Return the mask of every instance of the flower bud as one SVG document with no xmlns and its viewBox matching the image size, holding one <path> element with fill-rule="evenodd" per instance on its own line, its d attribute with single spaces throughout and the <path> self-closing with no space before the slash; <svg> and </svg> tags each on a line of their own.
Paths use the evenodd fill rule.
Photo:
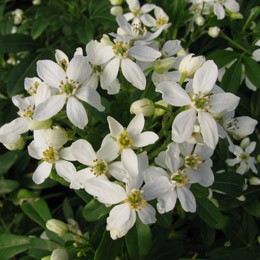
<svg viewBox="0 0 260 260">
<path fill-rule="evenodd" d="M 41 260 L 50 260 L 51 258 L 50 254 L 49 256 L 44 256 L 46 257 L 41 258 Z"/>
<path fill-rule="evenodd" d="M 245 138 L 241 141 L 240 146 L 242 149 L 246 149 L 246 146 L 247 148 L 250 144 L 250 140 L 247 136 L 247 138 Z"/>
<path fill-rule="evenodd" d="M 103 47 L 104 46 L 113 46 L 113 43 L 110 39 L 108 35 L 104 34 L 103 35 L 100 41 Z"/>
<path fill-rule="evenodd" d="M 164 115 L 166 111 L 167 110 L 165 110 L 161 108 L 155 108 L 154 115 L 154 117 L 158 117 Z M 165 102 L 164 100 L 159 100 L 161 101 L 155 102 L 155 105 L 159 105 L 164 107 L 167 108 L 170 106 L 170 105 Z"/>
<path fill-rule="evenodd" d="M 154 108 L 154 103 L 150 100 L 146 98 L 145 98 L 138 100 L 132 103 L 130 109 L 130 113 L 132 114 L 136 114 L 141 113 L 145 116 L 152 116 L 154 114 L 155 106 Z"/>
<path fill-rule="evenodd" d="M 123 10 L 122 6 L 113 6 L 110 10 L 111 15 L 114 15 L 115 16 L 119 14 L 123 14 Z"/>
<path fill-rule="evenodd" d="M 170 58 L 166 58 L 161 60 L 157 60 L 154 65 L 154 69 L 157 73 L 162 74 L 172 68 L 174 63 L 174 58 L 172 57 L 168 57 Z"/>
<path fill-rule="evenodd" d="M 123 2 L 123 0 L 109 0 L 112 5 L 121 5 Z"/>
<path fill-rule="evenodd" d="M 46 227 L 51 231 L 55 233 L 60 236 L 61 236 L 65 235 L 68 231 L 68 226 L 63 222 L 59 220 L 55 219 L 51 219 L 46 222 Z"/>
<path fill-rule="evenodd" d="M 203 56 L 191 57 L 195 54 L 188 54 L 182 59 L 179 65 L 179 72 L 189 78 L 193 77 L 194 73 L 202 66 L 205 61 L 205 57 Z"/>
<path fill-rule="evenodd" d="M 195 23 L 199 26 L 203 26 L 205 22 L 205 19 L 201 16 L 197 16 L 195 19 Z"/>
<path fill-rule="evenodd" d="M 50 260 L 68 260 L 69 258 L 68 254 L 65 249 L 59 248 L 58 248 L 54 250 L 51 255 Z"/>
<path fill-rule="evenodd" d="M 22 21 L 23 15 L 23 10 L 19 9 L 15 9 L 12 13 L 14 16 L 14 23 L 15 25 L 19 25 Z"/>
<path fill-rule="evenodd" d="M 246 199 L 244 195 L 242 195 L 238 197 L 235 198 L 238 200 L 242 202 L 244 202 Z"/>
<path fill-rule="evenodd" d="M 236 19 L 243 19 L 243 15 L 241 13 L 237 13 L 233 12 L 229 15 L 230 17 L 230 18 L 235 20 Z"/>
<path fill-rule="evenodd" d="M 33 0 L 32 4 L 35 5 L 40 5 L 41 4 L 41 0 Z"/>
<path fill-rule="evenodd" d="M 254 177 L 250 177 L 249 180 L 250 185 L 260 185 L 260 179 L 258 177 L 252 176 Z"/>
<path fill-rule="evenodd" d="M 24 148 L 25 144 L 25 142 L 23 138 L 21 136 L 15 143 L 5 144 L 3 144 L 7 149 L 12 151 L 15 150 L 22 150 Z"/>
<path fill-rule="evenodd" d="M 213 38 L 215 38 L 219 36 L 220 28 L 216 26 L 212 27 L 211 26 L 208 30 L 208 35 Z"/>
</svg>

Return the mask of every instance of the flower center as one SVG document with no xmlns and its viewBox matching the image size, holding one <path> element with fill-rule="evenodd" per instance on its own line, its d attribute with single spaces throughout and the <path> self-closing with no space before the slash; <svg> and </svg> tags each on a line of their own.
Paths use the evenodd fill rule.
<svg viewBox="0 0 260 260">
<path fill-rule="evenodd" d="M 178 186 L 185 186 L 189 183 L 189 179 L 188 179 L 187 175 L 184 170 L 179 169 L 179 170 L 175 171 L 177 172 L 172 173 L 171 177 L 172 183 L 176 184 Z"/>
<path fill-rule="evenodd" d="M 195 153 L 185 157 L 185 166 L 192 169 L 198 169 L 200 168 L 203 161 L 202 162 L 202 157 L 199 155 Z"/>
<path fill-rule="evenodd" d="M 145 26 L 142 27 L 141 23 L 140 22 L 138 18 L 138 21 L 134 21 L 132 24 L 131 29 L 132 33 L 135 38 L 139 38 L 146 34 L 147 30 Z"/>
<path fill-rule="evenodd" d="M 211 108 L 209 96 L 207 94 L 199 92 L 199 93 L 194 94 L 191 100 L 192 107 L 193 107 L 198 111 L 206 111 L 206 112 Z"/>
<path fill-rule="evenodd" d="M 164 17 L 159 17 L 156 21 L 155 23 L 157 27 L 159 27 L 165 25 L 167 23 L 167 19 Z"/>
<path fill-rule="evenodd" d="M 71 79 L 67 79 L 69 78 L 67 76 L 63 82 L 63 79 L 60 83 L 60 87 L 59 85 L 60 90 L 60 94 L 67 94 L 68 96 L 72 95 L 79 86 L 79 82 L 76 82 Z"/>
<path fill-rule="evenodd" d="M 232 131 L 238 128 L 237 126 L 238 120 L 235 118 L 230 118 L 223 123 L 223 127 L 228 131 Z"/>
<path fill-rule="evenodd" d="M 22 111 L 21 116 L 23 117 L 32 119 L 34 112 L 34 106 L 30 105 Z"/>
<path fill-rule="evenodd" d="M 249 157 L 249 154 L 245 153 L 242 153 L 240 156 L 241 160 L 246 161 L 248 161 Z"/>
<path fill-rule="evenodd" d="M 120 55 L 124 57 L 126 57 L 128 55 L 128 51 L 130 47 L 129 44 L 129 43 L 121 41 L 116 41 L 114 45 L 112 46 L 113 50 L 116 55 Z"/>
<path fill-rule="evenodd" d="M 90 166 L 91 173 L 92 171 L 95 175 L 99 176 L 103 174 L 106 174 L 108 171 L 108 167 L 106 162 L 104 161 L 106 160 L 101 159 L 97 159 L 93 161 L 94 163 L 94 165 Z"/>
<path fill-rule="evenodd" d="M 121 149 L 125 149 L 131 147 L 133 144 L 133 142 L 131 138 L 126 130 L 125 130 L 120 134 L 119 135 L 117 139 L 117 141 Z"/>
<path fill-rule="evenodd" d="M 33 85 L 33 86 L 30 87 L 27 91 L 30 96 L 31 94 L 31 96 L 36 94 L 39 84 L 40 83 L 36 81 Z"/>
<path fill-rule="evenodd" d="M 58 153 L 57 152 L 53 147 L 49 147 L 49 149 L 45 150 L 43 153 L 43 160 L 49 163 L 53 163 L 57 161 L 58 157 Z"/>
<path fill-rule="evenodd" d="M 143 195 L 143 191 L 138 189 L 133 189 L 127 199 L 125 199 L 125 203 L 126 201 L 130 206 L 133 209 L 138 211 L 147 206 L 147 201 L 145 200 L 145 196 Z"/>
<path fill-rule="evenodd" d="M 102 69 L 100 65 L 92 65 L 92 72 L 93 74 L 98 76 L 101 75 L 102 71 Z"/>
<path fill-rule="evenodd" d="M 136 17 L 140 17 L 141 13 L 142 13 L 140 9 L 134 9 L 132 12 L 135 18 Z"/>
</svg>

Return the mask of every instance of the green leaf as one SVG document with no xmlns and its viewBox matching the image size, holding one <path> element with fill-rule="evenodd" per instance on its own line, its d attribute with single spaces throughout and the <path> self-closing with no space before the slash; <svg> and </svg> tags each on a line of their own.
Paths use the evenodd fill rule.
<svg viewBox="0 0 260 260">
<path fill-rule="evenodd" d="M 120 254 L 123 244 L 123 239 L 112 240 L 109 234 L 109 232 L 105 231 L 101 242 L 98 247 L 95 254 L 94 259 L 95 260 L 113 260 Z"/>
<path fill-rule="evenodd" d="M 0 166 L 1 164 L 0 171 L 0 176 L 3 175 L 9 171 L 9 169 L 13 166 L 17 159 L 17 156 L 18 158 L 17 152 L 13 151 L 11 151 L 4 154 L 1 154 L 0 157 Z"/>
<path fill-rule="evenodd" d="M 35 20 L 33 23 L 31 33 L 33 40 L 37 39 L 38 37 L 42 35 L 42 34 L 48 26 L 49 24 L 48 19 L 44 19 L 44 20 L 40 18 L 40 19 Z"/>
<path fill-rule="evenodd" d="M 157 219 L 157 223 L 161 226 L 165 228 L 170 228 L 173 220 L 172 217 L 172 212 L 167 212 L 169 213 L 161 214 L 157 213 L 156 217 Z"/>
<path fill-rule="evenodd" d="M 45 226 L 47 221 L 52 218 L 52 216 L 48 206 L 45 200 L 36 198 L 28 202 L 24 202 L 21 206 L 21 207 L 25 214 L 38 224 L 45 229 L 47 227 Z"/>
<path fill-rule="evenodd" d="M 77 26 L 76 28 L 76 32 L 81 43 L 86 44 L 93 39 L 94 30 L 94 26 L 91 20 L 90 21 L 89 19 L 84 22 L 81 21 Z"/>
<path fill-rule="evenodd" d="M 99 219 L 108 214 L 108 213 L 111 209 L 111 207 L 107 207 L 103 204 L 102 204 L 95 199 L 92 199 L 83 209 L 83 215 L 85 219 L 85 220 L 90 222 L 99 220 Z"/>
<path fill-rule="evenodd" d="M 243 176 L 236 173 L 232 173 L 224 172 L 226 173 L 221 173 L 215 174 L 215 179 L 213 184 L 211 188 L 214 190 L 220 191 L 232 196 L 235 197 L 239 196 L 243 191 L 244 182 L 244 178 Z"/>
<path fill-rule="evenodd" d="M 260 88 L 260 65 L 254 60 L 253 59 L 246 56 L 244 56 L 243 59 L 243 63 L 245 67 L 246 76 L 248 77 L 252 84 L 253 84 L 258 88 Z"/>
<path fill-rule="evenodd" d="M 214 52 L 207 56 L 208 61 L 209 59 L 214 60 L 215 63 L 217 64 L 218 68 L 221 68 L 225 66 L 226 65 L 239 57 L 239 53 L 233 52 L 235 51 L 222 50 L 218 50 Z"/>
<path fill-rule="evenodd" d="M 50 52 L 47 50 L 44 51 L 37 54 L 32 54 L 24 59 L 17 65 L 14 67 L 9 76 L 9 80 L 7 86 L 7 93 L 10 98 L 15 95 L 19 94 L 24 91 L 24 81 L 25 77 L 32 77 L 36 75 L 36 62 L 41 59 L 46 59 L 50 57 Z"/>
<path fill-rule="evenodd" d="M 203 242 L 206 246 L 210 246 L 214 243 L 216 234 L 215 228 L 213 228 L 208 225 L 202 221 L 201 222 L 200 229 L 201 237 Z"/>
<path fill-rule="evenodd" d="M 131 259 L 141 259 L 148 255 L 150 251 L 152 243 L 152 236 L 151 231 L 149 226 L 142 223 L 138 216 L 134 227 L 129 230 L 125 237 L 126 244 L 127 250 Z"/>
<path fill-rule="evenodd" d="M 242 70 L 242 65 L 240 59 L 238 59 L 235 63 L 231 64 L 233 65 L 227 69 L 225 73 L 221 82 L 221 85 L 224 90 L 228 92 L 231 92 L 236 94 L 239 88 L 241 80 Z"/>
<path fill-rule="evenodd" d="M 4 195 L 13 191 L 20 186 L 20 183 L 17 181 L 5 179 L 1 179 L 0 182 L 0 195 Z"/>
<path fill-rule="evenodd" d="M 62 205 L 64 216 L 66 219 L 70 218 L 74 219 L 74 213 L 69 200 L 68 198 L 65 198 L 62 204 Z"/>
<path fill-rule="evenodd" d="M 0 53 L 14 53 L 36 49 L 40 45 L 36 42 L 34 42 L 30 36 L 21 34 L 8 34 L 10 35 L 6 35 L 0 36 Z"/>
<path fill-rule="evenodd" d="M 84 202 L 89 203 L 92 199 L 93 197 L 86 192 L 86 191 L 82 189 L 80 190 L 74 190 L 74 191 Z"/>
<path fill-rule="evenodd" d="M 253 216 L 258 217 L 259 219 L 260 215 L 260 203 L 258 199 L 255 199 L 251 201 L 243 206 L 243 207 L 247 212 Z"/>
</svg>

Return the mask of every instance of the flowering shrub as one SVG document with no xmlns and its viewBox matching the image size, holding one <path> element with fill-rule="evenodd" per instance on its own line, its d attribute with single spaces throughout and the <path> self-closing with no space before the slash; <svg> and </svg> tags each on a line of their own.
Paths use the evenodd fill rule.
<svg viewBox="0 0 260 260">
<path fill-rule="evenodd" d="M 259 115 L 258 97 L 260 84 L 259 71 L 259 25 L 260 9 L 256 1 L 214 0 L 143 1 L 133 0 L 119 1 L 58 1 L 23 2 L 18 7 L 7 0 L 0 7 L 1 26 L 0 45 L 1 60 L 0 91 L 1 117 L 0 140 L 1 144 L 0 169 L 1 222 L 0 251 L 3 259 L 114 259 L 259 259 L 260 234 L 257 220 L 260 216 L 259 196 L 260 192 L 257 164 L 257 119 Z"/>
</svg>

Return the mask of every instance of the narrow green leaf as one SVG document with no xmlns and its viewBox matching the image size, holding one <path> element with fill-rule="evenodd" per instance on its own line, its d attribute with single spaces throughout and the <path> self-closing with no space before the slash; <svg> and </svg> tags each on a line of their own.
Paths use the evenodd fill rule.
<svg viewBox="0 0 260 260">
<path fill-rule="evenodd" d="M 208 59 L 215 60 L 213 61 L 217 64 L 218 68 L 221 68 L 225 66 L 226 65 L 239 57 L 239 53 L 233 52 L 235 51 L 222 50 L 218 50 L 208 55 L 207 58 Z"/>
<path fill-rule="evenodd" d="M 13 151 L 11 151 L 4 154 L 1 154 L 0 157 L 0 166 L 1 164 L 0 171 L 0 176 L 3 175 L 9 171 L 9 169 L 13 166 L 17 159 L 17 156 L 18 158 L 17 152 Z"/>
<path fill-rule="evenodd" d="M 260 65 L 254 60 L 253 59 L 246 56 L 244 56 L 243 59 L 243 63 L 245 67 L 246 76 L 248 77 L 251 82 L 252 83 L 258 88 L 260 88 Z"/>
<path fill-rule="evenodd" d="M 150 229 L 151 228 L 147 225 L 143 224 L 139 218 L 137 218 L 136 222 L 134 227 L 130 229 L 125 237 L 126 244 L 127 250 L 131 259 L 141 259 L 148 255 L 150 251 L 152 243 L 152 237 Z"/>
<path fill-rule="evenodd" d="M 107 207 L 103 204 L 102 204 L 95 199 L 92 199 L 83 209 L 83 215 L 86 221 L 93 222 L 91 221 L 96 221 L 103 217 L 103 216 L 107 215 L 111 208 L 109 207 Z"/>
<path fill-rule="evenodd" d="M 94 30 L 94 26 L 91 20 L 87 20 L 84 22 L 80 21 L 77 26 L 76 28 L 76 32 L 81 43 L 82 43 L 86 44 L 93 39 Z"/>
<path fill-rule="evenodd" d="M 10 35 L 6 35 L 0 36 L 0 52 L 3 53 L 14 53 L 36 49 L 39 45 L 37 42 L 33 41 L 31 37 L 27 35 L 19 34 L 8 34 Z"/>
<path fill-rule="evenodd" d="M 251 201 L 243 206 L 243 207 L 247 212 L 253 216 L 260 218 L 260 203 L 258 199 L 255 199 Z"/>
<path fill-rule="evenodd" d="M 74 219 L 74 213 L 69 200 L 70 199 L 66 198 L 63 201 L 63 202 L 62 206 L 64 215 L 66 219 L 70 218 Z"/>
<path fill-rule="evenodd" d="M 225 73 L 221 82 L 221 86 L 225 91 L 234 93 L 236 94 L 239 88 L 241 80 L 242 70 L 242 65 L 240 59 L 233 63 L 232 66 L 227 69 Z"/>
<path fill-rule="evenodd" d="M 172 212 L 170 212 L 163 214 L 159 214 L 159 212 L 156 216 L 157 220 L 157 223 L 161 226 L 165 228 L 170 228 L 172 223 Z"/>
<path fill-rule="evenodd" d="M 206 246 L 210 246 L 214 243 L 215 239 L 215 237 L 216 233 L 215 228 L 213 228 L 206 224 L 205 222 L 201 221 L 200 229 L 201 237 L 203 242 Z"/>
<path fill-rule="evenodd" d="M 113 260 L 120 254 L 123 244 L 123 239 L 112 240 L 109 234 L 109 232 L 105 231 L 101 242 L 98 247 L 95 254 L 94 259 L 95 260 Z"/>
<path fill-rule="evenodd" d="M 20 183 L 17 181 L 5 179 L 1 179 L 0 182 L 0 195 L 4 195 L 13 191 L 20 186 Z"/>
<path fill-rule="evenodd" d="M 212 187 L 213 190 L 217 190 L 225 193 L 230 195 L 234 197 L 236 197 L 242 193 L 243 192 L 244 178 L 243 176 L 235 173 L 231 173 L 225 172 L 226 173 L 221 173 L 215 174 L 215 179 L 213 184 Z"/>
<path fill-rule="evenodd" d="M 39 18 L 41 19 L 38 19 L 33 23 L 31 33 L 33 40 L 37 39 L 38 37 L 42 35 L 42 34 L 48 26 L 49 25 L 48 20 L 48 19 L 43 20 L 43 19 Z"/>
<path fill-rule="evenodd" d="M 51 219 L 52 217 L 51 213 L 47 204 L 45 201 L 46 200 L 36 198 L 35 199 L 29 202 L 24 202 L 21 207 L 25 214 L 38 224 L 45 229 L 47 227 L 45 227 L 47 220 Z"/>
</svg>

